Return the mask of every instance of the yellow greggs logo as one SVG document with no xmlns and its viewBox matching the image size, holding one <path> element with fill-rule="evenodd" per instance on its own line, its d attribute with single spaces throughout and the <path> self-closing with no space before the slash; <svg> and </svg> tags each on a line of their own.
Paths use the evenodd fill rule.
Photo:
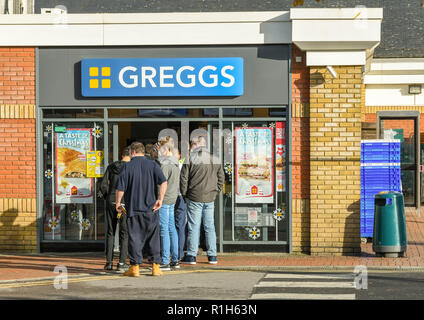
<svg viewBox="0 0 424 320">
<path fill-rule="evenodd" d="M 90 67 L 89 70 L 89 87 L 93 89 L 99 88 L 99 83 L 101 83 L 101 88 L 111 88 L 111 68 L 109 67 Z"/>
</svg>

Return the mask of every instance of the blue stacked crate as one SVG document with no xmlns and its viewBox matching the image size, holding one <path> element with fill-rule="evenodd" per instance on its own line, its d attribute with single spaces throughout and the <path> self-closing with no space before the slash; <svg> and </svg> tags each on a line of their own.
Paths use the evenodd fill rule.
<svg viewBox="0 0 424 320">
<path fill-rule="evenodd" d="M 374 195 L 382 191 L 396 191 L 401 192 L 400 148 L 400 140 L 365 140 L 361 142 L 361 237 L 373 237 L 374 209 Z"/>
</svg>

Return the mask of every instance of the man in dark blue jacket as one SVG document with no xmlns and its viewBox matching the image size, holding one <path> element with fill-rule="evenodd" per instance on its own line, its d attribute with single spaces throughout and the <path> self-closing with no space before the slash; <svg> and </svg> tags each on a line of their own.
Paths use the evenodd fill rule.
<svg viewBox="0 0 424 320">
<path fill-rule="evenodd" d="M 149 255 L 153 257 L 152 275 L 162 275 L 160 268 L 161 259 L 160 254 L 159 216 L 157 212 L 162 205 L 167 187 L 167 181 L 160 167 L 155 161 L 147 159 L 144 155 L 145 150 L 144 145 L 140 142 L 133 142 L 130 147 L 131 153 L 131 161 L 125 164 L 121 170 L 116 188 L 116 208 L 118 212 L 122 212 L 121 201 L 124 196 L 129 234 L 129 251 L 130 267 L 128 271 L 124 273 L 124 276 L 139 277 L 139 265 L 142 264 L 143 256 L 142 251 L 144 246 L 148 248 Z M 160 186 L 157 198 L 157 186 Z"/>
</svg>

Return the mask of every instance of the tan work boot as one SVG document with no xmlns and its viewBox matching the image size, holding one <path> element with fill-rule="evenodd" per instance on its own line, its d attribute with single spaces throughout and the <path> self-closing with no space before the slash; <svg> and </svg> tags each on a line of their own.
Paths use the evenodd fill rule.
<svg viewBox="0 0 424 320">
<path fill-rule="evenodd" d="M 123 276 L 134 277 L 139 277 L 140 275 L 139 270 L 139 266 L 138 264 L 136 265 L 131 265 L 129 269 L 123 274 Z"/>
<path fill-rule="evenodd" d="M 156 263 L 153 263 L 152 268 L 152 276 L 159 276 L 163 275 L 163 273 L 160 268 L 160 265 Z"/>
</svg>

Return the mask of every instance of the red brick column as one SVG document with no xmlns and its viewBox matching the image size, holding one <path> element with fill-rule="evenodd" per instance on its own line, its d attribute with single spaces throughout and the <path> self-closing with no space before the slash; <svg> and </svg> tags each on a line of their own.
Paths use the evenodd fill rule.
<svg viewBox="0 0 424 320">
<path fill-rule="evenodd" d="M 36 251 L 37 230 L 36 225 L 36 149 L 35 126 L 35 48 L 16 48 L 0 47 L 0 251 L 23 251 L 32 252 Z"/>
</svg>

